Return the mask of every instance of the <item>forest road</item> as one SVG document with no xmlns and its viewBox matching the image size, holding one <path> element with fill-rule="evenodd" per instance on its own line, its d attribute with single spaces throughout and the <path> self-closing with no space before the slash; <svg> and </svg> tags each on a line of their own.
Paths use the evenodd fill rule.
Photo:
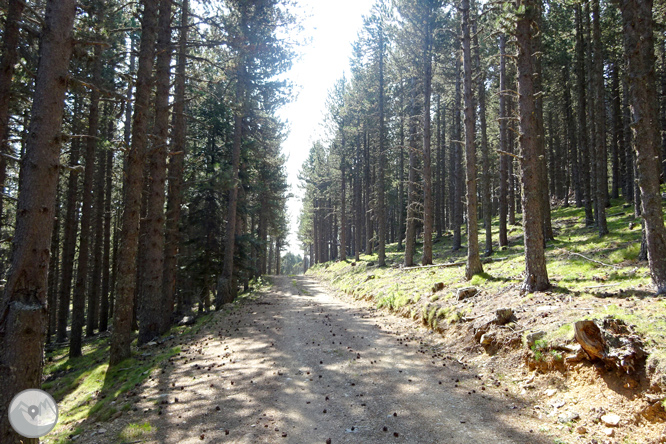
<svg viewBox="0 0 666 444">
<path fill-rule="evenodd" d="M 517 399 L 512 398 L 502 385 L 491 384 L 474 369 L 460 363 L 424 336 L 425 332 L 406 319 L 392 316 L 363 305 L 333 297 L 330 291 L 310 277 L 272 277 L 273 287 L 255 299 L 243 302 L 227 313 L 219 313 L 197 336 L 194 343 L 183 343 L 181 356 L 154 376 L 152 385 L 141 388 L 144 398 L 136 415 L 141 415 L 155 427 L 152 439 L 157 443 L 292 443 L 297 444 L 384 443 L 553 443 L 539 431 L 539 423 Z"/>
</svg>

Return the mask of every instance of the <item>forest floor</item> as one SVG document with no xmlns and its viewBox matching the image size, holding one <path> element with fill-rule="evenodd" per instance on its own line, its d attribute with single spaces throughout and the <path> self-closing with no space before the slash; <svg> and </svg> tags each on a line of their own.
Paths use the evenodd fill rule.
<svg viewBox="0 0 666 444">
<path fill-rule="evenodd" d="M 546 252 L 548 271 L 552 286 L 550 291 L 528 294 L 519 291 L 525 268 L 521 226 L 511 226 L 509 247 L 495 253 L 484 265 L 484 273 L 467 282 L 464 278 L 465 246 L 457 252 L 451 252 L 449 232 L 435 242 L 435 267 L 401 267 L 403 254 L 394 243 L 387 248 L 387 267 L 376 267 L 377 255 L 362 255 L 359 261 L 350 260 L 317 265 L 307 272 L 352 300 L 362 301 L 382 312 L 401 315 L 437 334 L 443 351 L 486 377 L 486 386 L 496 381 L 528 406 L 521 417 L 536 418 L 543 422 L 535 430 L 559 443 L 666 443 L 666 299 L 655 296 L 646 262 L 637 260 L 640 244 L 640 221 L 634 218 L 632 207 L 614 201 L 614 206 L 608 209 L 610 234 L 600 239 L 593 227 L 583 227 L 583 211 L 577 208 L 559 208 L 552 212 L 556 240 L 549 242 Z M 574 339 L 574 322 L 594 319 L 598 324 L 618 327 L 623 332 L 610 339 L 635 341 L 643 353 L 631 357 L 632 368 L 616 368 L 588 358 Z M 497 325 L 498 310 L 507 308 L 514 314 L 508 322 Z"/>
<path fill-rule="evenodd" d="M 74 442 L 97 443 L 188 443 L 211 442 L 250 443 L 462 443 L 553 443 L 546 426 L 552 421 L 533 416 L 533 404 L 491 367 L 476 366 L 465 356 L 453 355 L 442 343 L 440 336 L 405 318 L 380 312 L 363 302 L 339 298 L 311 277 L 275 277 L 273 287 L 211 316 L 197 332 L 169 337 L 165 342 L 139 350 L 145 353 L 162 354 L 179 344 L 180 349 L 151 369 L 142 382 L 113 400 L 118 405 L 129 405 L 105 420 L 83 419 L 69 425 L 76 428 Z"/>
</svg>

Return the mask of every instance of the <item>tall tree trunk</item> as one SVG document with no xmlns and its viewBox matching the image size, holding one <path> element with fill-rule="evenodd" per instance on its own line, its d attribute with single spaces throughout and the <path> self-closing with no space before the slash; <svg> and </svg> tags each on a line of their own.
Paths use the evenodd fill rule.
<svg viewBox="0 0 666 444">
<path fill-rule="evenodd" d="M 659 182 L 661 167 L 655 160 L 659 157 L 660 141 L 657 122 L 658 114 L 656 84 L 652 9 L 653 4 L 652 0 L 618 0 L 623 17 L 625 54 L 627 58 L 627 74 L 633 119 L 634 145 L 636 156 L 637 181 L 641 192 L 642 216 L 644 221 L 650 271 L 658 294 L 666 294 L 666 230 L 664 223 Z"/>
<path fill-rule="evenodd" d="M 592 209 L 592 199 L 590 173 L 590 150 L 588 145 L 587 110 L 586 84 L 585 47 L 583 32 L 582 9 L 579 4 L 575 4 L 576 32 L 576 46 L 577 58 L 576 67 L 577 71 L 578 121 L 579 148 L 581 153 L 580 174 L 582 179 L 585 211 L 585 226 L 591 226 L 594 224 L 594 215 Z"/>
<path fill-rule="evenodd" d="M 486 108 L 486 90 L 485 86 L 486 78 L 486 73 L 481 64 L 480 48 L 477 30 L 476 22 L 472 23 L 472 32 L 474 40 L 475 54 L 475 63 L 479 72 L 479 77 L 477 81 L 478 93 L 479 118 L 481 133 L 481 142 L 483 177 L 481 194 L 483 198 L 482 200 L 485 235 L 485 256 L 491 256 L 493 252 L 492 233 L 492 214 L 493 216 L 491 185 L 492 183 L 492 173 L 490 163 L 490 158 L 487 131 Z"/>
<path fill-rule="evenodd" d="M 473 92 L 472 67 L 470 21 L 470 0 L 461 0 L 462 24 L 463 67 L 464 73 L 465 126 L 466 179 L 467 199 L 467 227 L 468 251 L 465 275 L 467 280 L 471 280 L 473 276 L 484 272 L 479 256 L 477 195 L 476 172 L 475 111 Z"/>
<path fill-rule="evenodd" d="M 57 308 L 58 280 L 60 265 L 60 233 L 61 207 L 60 184 L 58 184 L 56 195 L 57 197 L 55 208 L 55 220 L 51 243 L 51 257 L 49 265 L 47 306 L 48 308 L 48 326 L 46 339 L 46 343 L 50 343 L 52 336 L 55 332 L 57 320 Z"/>
<path fill-rule="evenodd" d="M 410 111 L 411 118 L 410 118 L 409 155 L 408 193 L 407 214 L 405 244 L 404 265 L 407 267 L 414 265 L 414 258 L 416 243 L 416 223 L 417 213 L 416 208 L 418 204 L 418 200 L 416 182 L 417 178 L 416 139 L 417 123 L 414 116 L 416 108 L 415 104 L 414 91 L 412 93 Z"/>
<path fill-rule="evenodd" d="M 500 151 L 508 152 L 508 117 L 506 99 L 508 93 L 506 81 L 506 36 L 500 33 L 499 40 L 500 57 L 499 90 L 499 145 Z M 508 246 L 507 226 L 508 206 L 508 197 L 509 168 L 511 160 L 509 156 L 500 153 L 500 168 L 499 203 L 499 245 L 500 249 Z"/>
<path fill-rule="evenodd" d="M 432 235 L 433 231 L 434 213 L 432 182 L 431 156 L 431 108 L 432 72 L 432 48 L 434 12 L 432 9 L 433 6 L 431 2 L 427 2 L 426 10 L 425 25 L 425 32 L 423 44 L 423 57 L 424 69 L 423 73 L 424 95 L 424 100 L 422 116 L 423 120 L 423 183 L 424 193 L 423 216 L 423 230 L 424 241 L 423 246 L 422 265 L 430 265 L 433 261 L 432 249 L 433 243 Z"/>
<path fill-rule="evenodd" d="M 373 254 L 373 239 L 374 235 L 373 224 L 373 216 L 371 196 L 373 186 L 372 185 L 370 149 L 370 145 L 369 136 L 367 128 L 367 123 L 364 123 L 364 134 L 363 136 L 364 144 L 364 207 L 366 236 L 365 238 L 366 242 L 365 253 L 369 255 Z"/>
<path fill-rule="evenodd" d="M 103 332 L 107 330 L 111 304 L 110 299 L 110 287 L 111 283 L 110 279 L 111 263 L 111 222 L 112 218 L 111 207 L 113 184 L 113 160 L 114 158 L 112 150 L 107 150 L 106 155 L 105 189 L 104 208 L 103 246 L 102 275 L 101 297 L 100 312 L 100 318 L 99 331 Z M 108 124 L 112 129 L 113 121 Z"/>
<path fill-rule="evenodd" d="M 451 202 L 453 231 L 452 250 L 456 251 L 460 249 L 462 244 L 462 238 L 461 227 L 463 223 L 463 207 L 462 203 L 463 189 L 463 183 L 461 133 L 461 118 L 460 120 L 462 95 L 461 90 L 461 77 L 460 58 L 456 56 L 456 65 L 455 70 L 456 74 L 455 97 L 455 102 L 453 108 L 454 116 L 452 120 L 453 124 L 451 152 L 452 152 L 451 167 L 452 172 L 451 177 L 453 184 L 451 196 Z"/>
<path fill-rule="evenodd" d="M 85 154 L 85 166 L 81 215 L 81 234 L 79 244 L 79 258 L 77 270 L 77 276 L 72 299 L 72 318 L 69 356 L 74 358 L 82 355 L 82 332 L 85 319 L 85 309 L 90 258 L 91 242 L 91 225 L 93 213 L 93 194 L 95 163 L 95 156 L 99 131 L 99 109 L 102 68 L 102 46 L 96 45 L 94 49 L 94 60 L 92 80 L 93 87 L 91 92 L 88 125 Z M 89 300 L 89 305 L 93 302 Z"/>
<path fill-rule="evenodd" d="M 619 198 L 621 188 L 624 175 L 625 156 L 624 147 L 624 141 L 620 89 L 619 71 L 618 62 L 613 62 L 611 69 L 612 97 L 612 102 L 611 106 L 612 110 L 613 137 L 612 148 L 612 197 L 616 199 Z"/>
<path fill-rule="evenodd" d="M 539 9 L 537 4 L 538 0 L 522 0 L 517 3 L 524 7 L 524 13 L 519 15 L 516 24 L 516 37 L 518 49 L 517 61 L 520 120 L 520 142 L 523 195 L 523 222 L 525 247 L 526 275 L 522 288 L 525 292 L 543 291 L 550 287 L 546 266 L 544 246 L 544 238 L 541 205 L 541 195 L 539 175 L 541 170 L 539 166 L 537 139 L 538 135 L 537 113 L 534 78 L 536 71 L 533 40 L 536 30 L 534 26 Z"/>
<path fill-rule="evenodd" d="M 157 23 L 157 8 L 160 0 L 143 0 L 144 9 L 143 13 L 141 38 L 132 131 L 132 142 L 128 152 L 125 179 L 125 199 L 118 257 L 116 300 L 114 311 L 114 329 L 111 337 L 110 358 L 110 365 L 115 365 L 130 357 L 131 352 L 130 347 L 131 338 L 132 316 L 134 306 L 135 274 L 136 261 L 139 239 L 139 226 L 143 185 L 143 173 L 147 147 L 147 133 L 152 81 L 152 69 L 154 64 Z"/>
<path fill-rule="evenodd" d="M 4 226 L 3 219 L 3 200 L 2 196 L 5 192 L 7 175 L 6 173 L 7 165 L 7 159 L 4 155 L 10 155 L 11 151 L 9 143 L 9 138 L 10 134 L 9 129 L 9 109 L 12 96 L 11 92 L 15 66 L 18 60 L 18 53 L 20 20 L 25 6 L 25 0 L 9 0 L 7 7 L 4 34 L 3 32 L 2 55 L 0 62 L 0 227 Z"/>
<path fill-rule="evenodd" d="M 94 187 L 94 196 L 95 200 L 94 209 L 94 218 L 92 222 L 92 228 L 94 241 L 92 251 L 93 268 L 91 277 L 87 313 L 86 336 L 92 336 L 94 332 L 99 326 L 99 309 L 102 274 L 103 246 L 104 210 L 105 186 L 106 162 L 107 157 L 105 150 L 99 150 L 97 155 L 98 159 L 98 163 Z"/>
<path fill-rule="evenodd" d="M 569 66 L 562 67 L 564 82 L 564 97 L 563 106 L 566 108 L 563 110 L 566 117 L 566 127 L 568 139 L 567 141 L 568 147 L 568 155 L 571 160 L 571 179 L 573 179 L 574 195 L 576 206 L 580 208 L 583 204 L 583 194 L 580 168 L 578 160 L 579 156 L 579 150 L 577 144 L 575 119 L 572 110 L 571 90 L 569 72 Z M 567 190 L 566 202 L 568 205 L 568 196 L 569 190 Z"/>
<path fill-rule="evenodd" d="M 69 63 L 72 47 L 72 31 L 76 8 L 75 0 L 50 0 L 46 2 L 45 23 L 42 35 L 34 98 L 23 164 L 21 191 L 18 198 L 16 225 L 7 283 L 0 302 L 0 379 L 5 387 L 0 392 L 0 443 L 20 442 L 35 444 L 40 440 L 20 437 L 9 424 L 8 409 L 12 398 L 22 390 L 41 386 L 42 378 L 44 343 L 47 325 L 47 280 L 51 237 L 54 223 L 56 195 L 60 163 L 61 129 Z"/>
<path fill-rule="evenodd" d="M 175 80 L 175 93 L 173 107 L 173 124 L 171 154 L 168 169 L 168 195 L 166 211 L 165 246 L 164 260 L 163 297 L 165 309 L 163 315 L 165 319 L 170 319 L 174 309 L 178 256 L 180 245 L 180 235 L 179 226 L 183 195 L 184 158 L 187 147 L 187 122 L 185 112 L 186 72 L 188 52 L 187 44 L 189 25 L 189 0 L 183 0 L 181 10 L 181 18 L 178 51 L 178 57 Z"/>
<path fill-rule="evenodd" d="M 79 195 L 78 191 L 79 183 L 79 169 L 74 169 L 69 172 L 67 187 L 66 210 L 64 226 L 61 280 L 59 290 L 56 342 L 64 342 L 67 338 L 67 326 L 69 315 L 76 246 L 78 227 L 78 209 Z M 72 139 L 70 150 L 69 162 L 71 166 L 78 166 L 80 154 L 80 138 Z M 74 115 L 78 116 L 81 111 L 81 99 L 76 95 L 74 107 Z M 80 123 L 75 118 L 72 131 L 78 132 Z"/>
<path fill-rule="evenodd" d="M 154 127 L 155 141 L 149 159 L 147 214 L 144 223 L 146 228 L 145 253 L 145 260 L 143 273 L 140 309 L 138 313 L 139 326 L 138 345 L 143 344 L 168 331 L 170 324 L 170 314 L 166 316 L 164 305 L 162 284 L 164 276 L 165 215 L 164 211 L 165 199 L 167 144 L 169 128 L 169 103 L 170 81 L 172 0 L 161 0 L 159 9 L 156 68 L 155 123 Z"/>
<path fill-rule="evenodd" d="M 593 0 L 593 30 L 594 64 L 593 71 L 595 91 L 594 92 L 596 105 L 594 114 L 595 124 L 594 136 L 596 148 L 596 183 L 597 219 L 598 231 L 600 238 L 609 233 L 606 218 L 606 206 L 608 199 L 608 191 L 606 139 L 606 113 L 604 79 L 604 70 L 602 46 L 601 40 L 600 11 L 599 0 Z"/>
<path fill-rule="evenodd" d="M 379 114 L 379 158 L 378 160 L 379 172 L 377 180 L 378 184 L 377 207 L 378 239 L 378 266 L 386 266 L 386 253 L 385 249 L 386 243 L 386 227 L 387 223 L 386 219 L 385 184 L 385 172 L 386 164 L 385 143 L 384 88 L 384 33 L 383 26 L 380 24 L 379 31 Z"/>
<path fill-rule="evenodd" d="M 405 129 L 404 88 L 404 81 L 401 77 L 400 83 L 399 98 L 400 128 L 399 127 L 400 148 L 398 166 L 398 222 L 398 251 L 402 251 L 403 247 L 403 240 L 405 236 L 406 224 L 405 220 L 407 211 L 405 205 L 404 185 L 405 181 L 404 172 L 404 167 Z"/>
<path fill-rule="evenodd" d="M 347 260 L 347 250 L 346 246 L 347 242 L 347 226 L 346 203 L 346 160 L 343 155 L 340 160 L 341 178 L 341 195 L 340 224 L 340 260 L 344 262 Z M 345 147 L 345 142 L 344 133 L 343 131 L 342 139 L 343 154 Z"/>
<path fill-rule="evenodd" d="M 243 109 L 243 105 L 245 98 L 245 75 L 244 60 L 238 60 L 236 87 L 236 98 L 239 109 L 235 110 L 234 125 L 234 133 L 232 149 L 232 159 L 231 172 L 232 184 L 229 193 L 227 216 L 227 221 L 226 240 L 224 254 L 222 275 L 218 282 L 218 287 L 216 301 L 216 308 L 220 309 L 223 304 L 233 302 L 236 296 L 237 291 L 234 276 L 234 262 L 236 223 L 236 217 L 238 198 L 240 157 L 241 153 L 243 118 L 244 113 Z"/>
<path fill-rule="evenodd" d="M 544 241 L 554 240 L 554 236 L 551 218 L 550 195 L 548 175 L 545 128 L 544 123 L 543 88 L 543 72 L 541 60 L 542 45 L 541 44 L 541 33 L 537 33 L 533 35 L 534 64 L 535 70 L 534 84 L 536 95 L 535 97 L 537 133 L 537 158 L 539 165 L 540 173 L 538 174 L 539 184 L 539 189 L 541 193 L 541 204 L 542 220 L 544 235 Z M 541 0 L 538 0 L 535 4 L 536 9 L 535 26 L 539 29 L 543 29 L 543 16 Z"/>
</svg>

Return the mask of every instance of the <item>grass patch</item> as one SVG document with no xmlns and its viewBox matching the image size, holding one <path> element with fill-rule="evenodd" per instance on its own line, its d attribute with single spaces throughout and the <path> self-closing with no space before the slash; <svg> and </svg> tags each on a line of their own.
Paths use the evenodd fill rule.
<svg viewBox="0 0 666 444">
<path fill-rule="evenodd" d="M 154 431 L 154 427 L 151 426 L 149 422 L 144 422 L 143 424 L 129 423 L 123 430 L 119 432 L 118 437 L 121 443 L 128 443 L 134 441 L 147 435 Z"/>
</svg>

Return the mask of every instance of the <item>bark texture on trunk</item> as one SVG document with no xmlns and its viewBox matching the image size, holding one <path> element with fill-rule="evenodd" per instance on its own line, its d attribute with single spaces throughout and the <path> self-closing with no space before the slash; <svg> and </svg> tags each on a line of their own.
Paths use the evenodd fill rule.
<svg viewBox="0 0 666 444">
<path fill-rule="evenodd" d="M 464 75 L 465 129 L 466 176 L 467 200 L 467 223 L 468 253 L 465 274 L 467 280 L 471 280 L 473 276 L 483 272 L 479 254 L 478 230 L 477 189 L 476 179 L 477 171 L 476 165 L 475 118 L 475 108 L 473 92 L 470 20 L 470 5 L 469 0 L 462 0 L 461 4 L 462 20 L 463 66 Z"/>
<path fill-rule="evenodd" d="M 41 386 L 42 378 L 44 343 L 47 325 L 47 279 L 50 256 L 50 243 L 54 223 L 56 194 L 60 163 L 61 129 L 69 61 L 72 49 L 72 31 L 76 8 L 75 0 L 51 0 L 46 2 L 45 25 L 43 30 L 33 105 L 23 161 L 21 191 L 18 198 L 16 226 L 10 263 L 5 290 L 0 301 L 0 378 L 4 388 L 0 392 L 0 442 L 7 443 L 13 442 L 38 443 L 39 439 L 28 439 L 20 437 L 13 431 L 8 419 L 8 408 L 13 396 L 22 390 Z"/>
<path fill-rule="evenodd" d="M 644 220 L 644 229 L 651 275 L 658 294 L 666 294 L 666 230 L 664 223 L 659 182 L 661 167 L 658 161 L 660 145 L 656 84 L 655 62 L 653 32 L 652 0 L 619 0 L 624 26 L 624 42 L 627 61 L 629 92 L 633 122 L 634 146 L 636 157 L 637 182 L 641 193 L 642 216 Z"/>
<path fill-rule="evenodd" d="M 423 217 L 423 234 L 424 238 L 421 265 L 429 265 L 433 263 L 432 250 L 433 242 L 432 235 L 433 231 L 434 213 L 431 159 L 431 109 L 432 71 L 432 48 L 433 16 L 434 12 L 430 3 L 427 7 L 424 42 L 423 43 L 423 55 L 424 71 L 423 75 L 424 93 L 424 99 L 422 116 L 423 120 L 423 186 L 424 190 Z"/>
<path fill-rule="evenodd" d="M 187 144 L 187 122 L 185 112 L 186 72 L 188 51 L 187 44 L 189 25 L 189 0 L 182 1 L 178 56 L 175 80 L 175 94 L 173 106 L 173 125 L 171 154 L 168 169 L 168 195 L 166 211 L 165 243 L 163 289 L 164 299 L 164 317 L 170 319 L 175 303 L 177 269 L 180 240 L 179 224 L 182 210 L 184 161 Z"/>
<path fill-rule="evenodd" d="M 534 60 L 534 52 L 533 37 L 538 10 L 537 0 L 524 0 L 519 2 L 524 8 L 524 13 L 518 16 L 516 24 L 516 37 L 518 49 L 517 61 L 520 123 L 520 145 L 523 193 L 522 201 L 523 205 L 523 220 L 526 266 L 526 276 L 522 288 L 525 292 L 543 291 L 550 287 L 546 266 L 544 246 L 544 238 L 541 206 L 540 173 L 541 169 L 539 165 L 537 139 L 538 131 L 534 76 L 536 71 Z"/>
<path fill-rule="evenodd" d="M 111 337 L 110 358 L 110 365 L 115 365 L 130 357 L 131 353 L 130 347 L 131 337 L 132 317 L 136 284 L 136 259 L 139 241 L 139 228 L 143 182 L 143 172 L 146 155 L 148 120 L 156 42 L 158 0 L 142 0 L 144 5 L 135 101 L 132 130 L 132 142 L 129 149 L 125 177 L 125 197 L 118 258 L 116 301 L 114 308 L 114 329 Z"/>
<path fill-rule="evenodd" d="M 171 49 L 171 31 L 172 9 L 171 0 L 162 0 L 159 9 L 156 69 L 155 122 L 154 126 L 155 138 L 149 159 L 149 172 L 147 182 L 147 213 L 144 221 L 146 237 L 145 242 L 145 259 L 143 273 L 140 309 L 138 313 L 139 327 L 138 344 L 144 344 L 168 330 L 170 320 L 165 315 L 162 284 L 164 275 L 165 215 L 164 210 L 165 198 L 167 143 L 169 128 L 169 108 Z"/>
<path fill-rule="evenodd" d="M 99 129 L 99 108 L 102 67 L 101 52 L 101 45 L 94 48 L 93 85 L 90 97 L 90 103 L 87 135 L 85 153 L 85 164 L 81 216 L 81 234 L 79 244 L 79 258 L 77 270 L 77 276 L 72 299 L 72 318 L 69 356 L 74 358 L 82 355 L 82 334 L 85 318 L 86 297 L 88 293 L 88 285 L 91 243 L 91 227 L 93 212 L 93 194 L 95 159 Z M 94 304 L 89 300 L 89 305 Z"/>
<path fill-rule="evenodd" d="M 0 154 L 3 154 L 10 155 L 9 136 L 9 109 L 12 96 L 11 92 L 12 86 L 12 81 L 16 64 L 18 60 L 18 52 L 20 21 L 25 5 L 25 0 L 9 0 L 7 7 L 2 47 L 2 58 L 0 61 Z M 0 155 L 0 193 L 4 194 L 6 186 L 6 180 L 7 158 Z M 0 227 L 3 226 L 3 199 L 0 197 Z"/>
<path fill-rule="evenodd" d="M 499 38 L 500 59 L 499 98 L 499 145 L 501 151 L 508 152 L 508 120 L 506 98 L 507 91 L 506 76 L 506 36 L 502 33 Z M 508 203 L 509 167 L 511 160 L 509 156 L 500 154 L 500 168 L 499 203 L 499 247 L 502 248 L 508 246 L 507 226 L 508 210 Z"/>
</svg>

